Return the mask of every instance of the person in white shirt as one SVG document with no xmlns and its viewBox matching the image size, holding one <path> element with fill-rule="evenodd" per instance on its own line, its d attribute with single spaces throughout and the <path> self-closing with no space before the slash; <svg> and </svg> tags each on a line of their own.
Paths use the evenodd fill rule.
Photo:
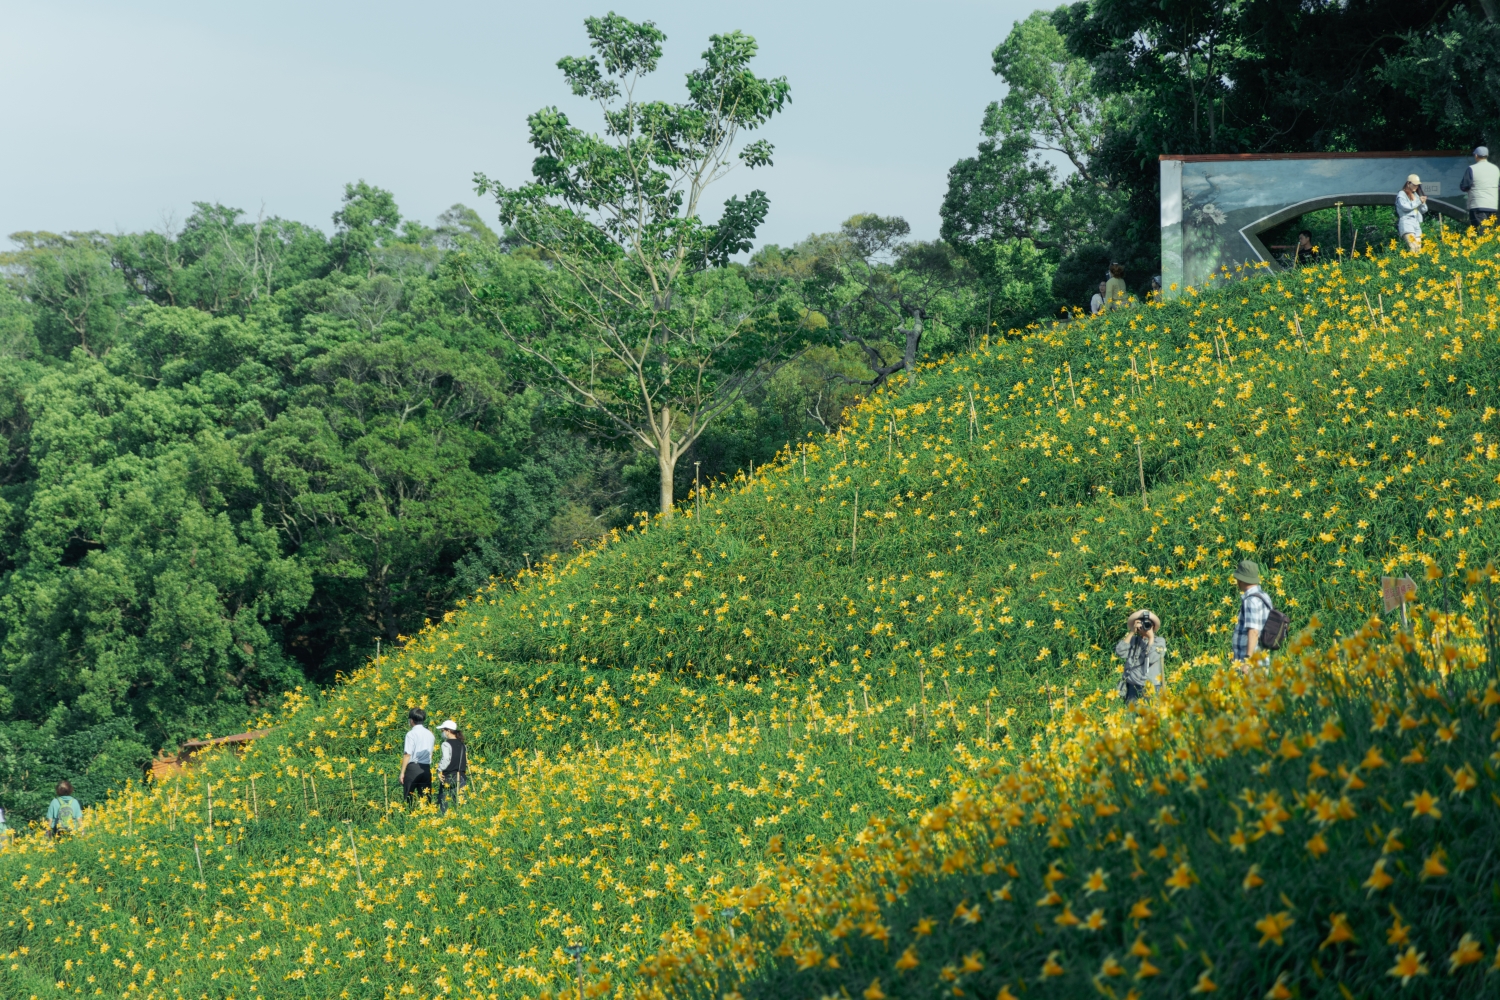
<svg viewBox="0 0 1500 1000">
<path fill-rule="evenodd" d="M 1421 190 L 1421 180 L 1417 174 L 1410 174 L 1396 198 L 1398 233 L 1406 243 L 1409 250 L 1414 253 L 1420 251 L 1422 246 L 1422 216 L 1428 212 L 1427 197 Z"/>
<path fill-rule="evenodd" d="M 404 742 L 401 764 L 401 778 L 405 799 L 409 802 L 414 794 L 430 792 L 432 785 L 432 757 L 435 741 L 433 733 L 424 726 L 426 714 L 423 709 L 414 707 L 409 712 L 409 730 Z"/>
<path fill-rule="evenodd" d="M 1467 193 L 1468 223 L 1477 229 L 1482 229 L 1486 221 L 1494 218 L 1500 208 L 1500 168 L 1489 162 L 1489 150 L 1483 145 L 1472 150 L 1476 162 L 1468 168 L 1460 184 L 1460 190 Z"/>
<path fill-rule="evenodd" d="M 1103 312 L 1105 308 L 1105 298 L 1106 282 L 1101 281 L 1098 286 L 1098 290 L 1092 298 L 1090 305 L 1090 309 L 1091 315 L 1097 315 Z"/>
</svg>

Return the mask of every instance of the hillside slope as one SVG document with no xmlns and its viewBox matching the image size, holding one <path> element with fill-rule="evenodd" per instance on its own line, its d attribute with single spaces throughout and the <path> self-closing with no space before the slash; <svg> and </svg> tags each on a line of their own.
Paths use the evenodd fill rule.
<svg viewBox="0 0 1500 1000">
<path fill-rule="evenodd" d="M 1130 608 L 1149 604 L 1163 619 L 1172 670 L 1185 683 L 1209 676 L 1226 651 L 1235 609 L 1227 569 L 1247 553 L 1266 563 L 1268 587 L 1301 625 L 1317 610 L 1326 636 L 1355 633 L 1378 604 L 1381 573 L 1482 563 L 1495 536 L 1486 518 L 1500 502 L 1496 409 L 1497 244 L 1489 238 L 1249 280 L 1054 330 L 1034 330 L 935 362 L 853 410 L 838 434 L 794 446 L 755 475 L 709 489 L 671 520 L 645 519 L 572 560 L 491 587 L 325 694 L 293 696 L 254 749 L 94 810 L 91 834 L 55 848 L 26 838 L 0 858 L 8 919 L 0 940 L 13 980 L 39 996 L 63 991 L 151 996 L 532 995 L 569 985 L 585 957 L 594 994 L 629 988 L 667 934 L 712 911 L 728 887 L 760 883 L 777 900 L 799 892 L 795 866 L 844 851 L 870 822 L 906 823 L 1035 750 L 1082 704 L 1097 714 L 1117 675 L 1108 653 Z M 457 814 L 406 813 L 389 797 L 408 705 L 460 720 L 475 751 L 475 789 Z"/>
</svg>

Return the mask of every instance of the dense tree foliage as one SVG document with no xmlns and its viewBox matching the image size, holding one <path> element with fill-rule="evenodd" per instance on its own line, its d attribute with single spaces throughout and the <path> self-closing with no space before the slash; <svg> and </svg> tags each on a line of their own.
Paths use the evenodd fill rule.
<svg viewBox="0 0 1500 1000">
<path fill-rule="evenodd" d="M 457 205 L 430 227 L 402 218 L 393 195 L 362 181 L 348 186 L 329 237 L 314 227 L 204 203 L 177 229 L 143 233 L 17 233 L 0 283 L 0 804 L 29 811 L 60 776 L 72 775 L 86 798 L 132 772 L 155 748 L 209 732 L 230 732 L 293 686 L 325 683 L 365 662 L 376 642 L 412 633 L 469 589 L 592 539 L 659 500 L 658 456 L 604 433 L 544 385 L 499 322 L 547 324 L 549 303 L 572 278 L 514 235 L 498 235 L 473 210 Z M 756 465 L 791 440 L 832 427 L 872 377 L 859 348 L 833 337 L 814 300 L 824 285 L 785 262 L 813 257 L 806 245 L 699 272 L 682 302 L 766 303 L 817 337 L 765 380 L 747 383 L 680 457 L 674 489 Z M 554 324 L 555 342 L 577 352 L 589 334 Z"/>
<path fill-rule="evenodd" d="M 955 164 L 943 208 L 944 237 L 971 255 L 997 242 L 1027 249 L 1016 262 L 998 258 L 993 271 L 1038 288 L 1038 303 L 1083 303 L 1111 260 L 1125 264 L 1132 287 L 1143 292 L 1159 268 L 1159 155 L 1467 148 L 1496 140 L 1500 28 L 1492 0 L 1454 4 L 1445 0 L 1324 2 L 1196 0 L 1082 0 L 1019 22 L 993 53 L 993 69 L 1007 85 L 1006 97 L 986 108 L 978 153 Z M 1039 257 L 1051 288 L 1040 276 L 1032 257 Z"/>
</svg>

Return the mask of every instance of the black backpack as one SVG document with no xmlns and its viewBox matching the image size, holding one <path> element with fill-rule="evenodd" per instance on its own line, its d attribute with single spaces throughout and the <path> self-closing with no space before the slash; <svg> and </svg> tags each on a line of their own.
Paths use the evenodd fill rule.
<svg viewBox="0 0 1500 1000">
<path fill-rule="evenodd" d="M 1270 609 L 1259 638 L 1259 647 L 1269 650 L 1276 650 L 1282 645 L 1290 631 L 1290 619 L 1262 593 L 1249 596 L 1261 598 Z"/>
</svg>

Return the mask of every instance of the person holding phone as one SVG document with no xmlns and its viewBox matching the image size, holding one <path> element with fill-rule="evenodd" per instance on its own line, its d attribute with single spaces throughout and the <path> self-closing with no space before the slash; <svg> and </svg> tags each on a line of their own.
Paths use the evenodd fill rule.
<svg viewBox="0 0 1500 1000">
<path fill-rule="evenodd" d="M 1422 247 L 1422 216 L 1428 212 L 1427 197 L 1423 192 L 1420 177 L 1416 174 L 1409 174 L 1405 184 L 1396 196 L 1396 207 L 1398 222 L 1398 233 L 1406 243 L 1409 250 L 1414 253 L 1419 252 Z"/>
<path fill-rule="evenodd" d="M 1127 632 L 1114 649 L 1115 655 L 1124 661 L 1123 676 L 1117 690 L 1127 705 L 1146 695 L 1159 692 L 1163 683 L 1162 661 L 1166 650 L 1166 640 L 1157 635 L 1161 625 L 1159 617 L 1148 609 L 1138 609 L 1127 618 Z"/>
</svg>

